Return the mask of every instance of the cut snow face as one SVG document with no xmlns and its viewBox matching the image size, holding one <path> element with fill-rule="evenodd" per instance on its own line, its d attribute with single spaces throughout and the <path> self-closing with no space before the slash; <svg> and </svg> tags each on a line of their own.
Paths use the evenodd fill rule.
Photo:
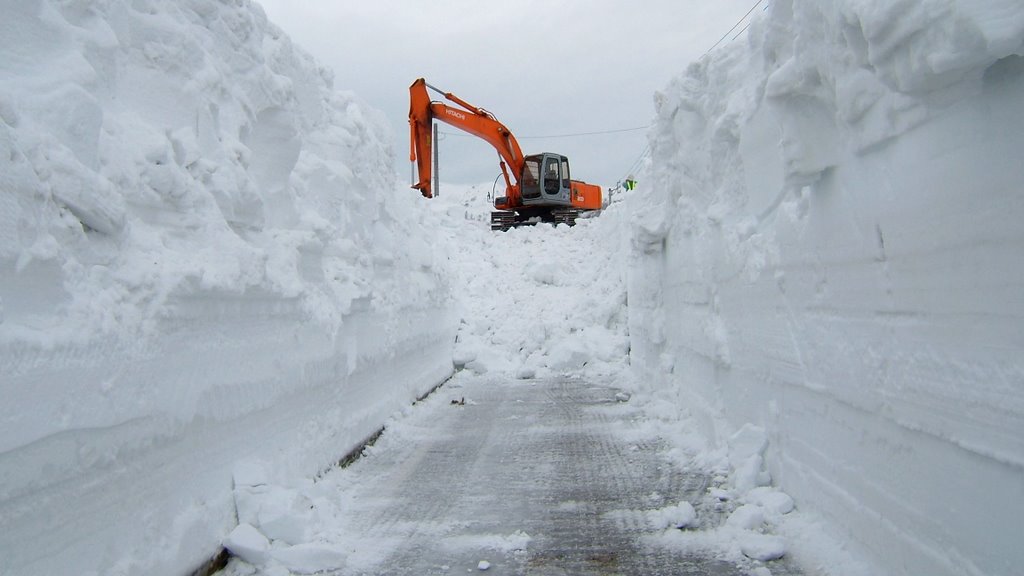
<svg viewBox="0 0 1024 576">
<path fill-rule="evenodd" d="M 1024 513 L 1024 350 L 1024 251 L 1022 191 L 1024 172 L 1024 4 L 1018 1 L 826 2 L 783 0 L 759 9 L 741 41 L 727 43 L 692 64 L 656 95 L 650 171 L 631 197 L 633 243 L 629 275 L 631 360 L 648 392 L 680 406 L 727 455 L 733 478 L 722 490 L 743 493 L 774 479 L 794 497 L 801 512 L 818 513 L 859 557 L 878 564 L 867 573 L 950 575 L 1017 573 L 1020 526 Z M 773 551 L 768 542 L 749 550 L 758 556 Z M 977 500 L 978 488 L 996 498 Z"/>
<path fill-rule="evenodd" d="M 341 323 L 341 315 L 373 299 L 380 307 L 444 294 L 425 288 L 439 284 L 428 256 L 397 241 L 426 237 L 409 202 L 395 202 L 391 191 L 399 186 L 390 170 L 390 135 L 380 114 L 350 94 L 335 92 L 329 76 L 250 4 L 228 7 L 212 0 L 188 4 L 142 7 L 119 1 L 93 8 L 50 5 L 47 1 L 21 4 L 4 18 L 0 132 L 5 196 L 0 212 L 3 318 L 0 340 L 53 346 L 103 335 L 142 334 L 158 329 L 159 321 L 192 302 L 191 294 L 252 294 L 292 300 L 318 322 Z M 407 267 L 424 278 L 390 278 L 387 269 Z"/>
<path fill-rule="evenodd" d="M 430 236 L 413 204 L 397 194 L 387 122 L 354 94 L 335 91 L 330 74 L 268 22 L 257 4 L 214 0 L 73 2 L 37 0 L 4 3 L 0 31 L 0 399 L 0 574 L 182 574 L 211 556 L 235 523 L 230 474 L 235 462 L 255 457 L 309 476 L 380 427 L 389 414 L 451 375 L 451 353 L 457 322 L 449 305 L 447 276 L 424 249 Z M 245 530 L 233 534 L 238 549 L 262 554 L 261 541 Z M 277 536 L 300 539 L 296 526 L 279 522 Z M 326 563 L 330 552 L 313 550 L 305 556 Z"/>
</svg>

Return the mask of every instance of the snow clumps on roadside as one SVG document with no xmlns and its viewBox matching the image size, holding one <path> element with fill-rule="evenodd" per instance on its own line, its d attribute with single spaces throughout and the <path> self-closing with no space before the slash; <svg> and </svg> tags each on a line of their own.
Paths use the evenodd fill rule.
<svg viewBox="0 0 1024 576">
<path fill-rule="evenodd" d="M 338 545 L 320 541 L 317 537 L 325 528 L 323 513 L 328 517 L 336 512 L 336 503 L 327 498 L 319 496 L 311 481 L 300 490 L 273 484 L 265 468 L 258 463 L 247 462 L 236 468 L 234 495 L 239 524 L 223 541 L 223 545 L 231 554 L 269 574 L 281 569 L 294 574 L 311 574 L 324 571 L 342 569 L 346 564 L 346 555 Z"/>
</svg>

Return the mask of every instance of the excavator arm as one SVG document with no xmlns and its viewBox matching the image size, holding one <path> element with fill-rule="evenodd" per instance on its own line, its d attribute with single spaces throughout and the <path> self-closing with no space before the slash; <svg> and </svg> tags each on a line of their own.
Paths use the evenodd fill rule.
<svg viewBox="0 0 1024 576">
<path fill-rule="evenodd" d="M 512 133 L 490 113 L 483 109 L 472 105 L 450 93 L 445 93 L 429 84 L 421 77 L 410 86 L 410 160 L 417 163 L 419 182 L 411 186 L 428 198 L 434 196 L 431 187 L 431 174 L 432 120 L 437 119 L 485 140 L 495 148 L 501 159 L 500 165 L 506 184 L 506 200 L 498 208 L 518 205 L 520 196 L 519 178 L 522 173 L 524 158 L 519 145 Z M 428 88 L 441 94 L 456 106 L 430 100 Z"/>
</svg>

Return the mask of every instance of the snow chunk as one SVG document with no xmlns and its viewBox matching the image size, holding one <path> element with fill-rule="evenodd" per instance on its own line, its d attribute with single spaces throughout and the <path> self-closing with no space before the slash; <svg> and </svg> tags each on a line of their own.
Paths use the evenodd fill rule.
<svg viewBox="0 0 1024 576">
<path fill-rule="evenodd" d="M 778 559 L 785 555 L 787 551 L 785 540 L 779 536 L 747 532 L 741 538 L 739 543 L 742 553 L 746 556 L 755 560 L 766 561 Z"/>
<path fill-rule="evenodd" d="M 767 436 L 764 429 L 749 423 L 746 423 L 729 438 L 728 442 L 729 454 L 729 458 L 734 467 L 754 455 L 761 456 L 767 447 L 768 441 Z"/>
<path fill-rule="evenodd" d="M 732 499 L 733 495 L 731 491 L 720 488 L 714 487 L 708 489 L 708 493 L 714 498 L 720 501 L 727 501 Z"/>
<path fill-rule="evenodd" d="M 479 358 L 465 364 L 465 368 L 471 371 L 476 374 L 484 374 L 491 370 L 489 361 Z"/>
<path fill-rule="evenodd" d="M 458 367 L 462 367 L 476 360 L 478 356 L 478 351 L 476 345 L 466 344 L 460 341 L 456 346 L 453 352 L 453 364 Z"/>
<path fill-rule="evenodd" d="M 247 523 L 241 523 L 223 540 L 222 544 L 230 553 L 253 565 L 262 565 L 269 559 L 270 541 L 254 527 Z"/>
<path fill-rule="evenodd" d="M 730 514 L 726 521 L 726 525 L 739 528 L 746 530 L 757 530 L 761 528 L 765 522 L 763 511 L 759 506 L 747 504 L 739 507 Z"/>
<path fill-rule="evenodd" d="M 758 455 L 754 455 L 741 462 L 734 470 L 733 479 L 733 484 L 740 493 L 746 492 L 756 487 L 769 485 L 771 481 L 771 476 L 767 471 L 763 469 L 764 462 L 762 456 Z"/>
<path fill-rule="evenodd" d="M 787 494 L 769 487 L 758 487 L 749 491 L 745 496 L 745 500 L 750 503 L 760 506 L 766 511 L 771 514 L 783 515 L 787 514 L 793 510 L 795 506 L 793 499 Z"/>
<path fill-rule="evenodd" d="M 658 529 L 667 528 L 676 528 L 680 529 L 690 527 L 696 524 L 697 515 L 693 506 L 689 502 L 683 501 L 676 505 L 655 510 L 649 511 L 647 515 L 649 524 L 654 528 Z"/>
<path fill-rule="evenodd" d="M 258 515 L 262 494 L 267 491 L 267 488 L 262 486 L 257 488 L 243 486 L 237 487 L 234 491 L 234 499 L 237 518 L 240 523 L 258 524 Z"/>
<path fill-rule="evenodd" d="M 298 544 L 308 541 L 311 536 L 310 532 L 313 525 L 319 520 L 317 512 L 312 502 L 308 497 L 290 489 L 275 487 L 263 495 L 257 517 L 260 530 L 269 538 L 293 544 Z"/>
<path fill-rule="evenodd" d="M 742 493 L 759 486 L 763 486 L 769 484 L 771 480 L 770 474 L 764 469 L 763 454 L 768 444 L 767 436 L 763 428 L 747 423 L 731 436 L 728 442 L 728 448 L 729 460 L 734 470 L 733 477 L 733 483 L 737 490 Z"/>
<path fill-rule="evenodd" d="M 491 566 L 489 562 L 485 560 L 481 560 L 478 564 L 478 568 L 480 571 L 484 571 L 488 570 Z"/>
<path fill-rule="evenodd" d="M 524 365 L 517 369 L 516 374 L 516 378 L 522 380 L 527 380 L 532 379 L 536 377 L 536 369 L 533 367 Z"/>
</svg>

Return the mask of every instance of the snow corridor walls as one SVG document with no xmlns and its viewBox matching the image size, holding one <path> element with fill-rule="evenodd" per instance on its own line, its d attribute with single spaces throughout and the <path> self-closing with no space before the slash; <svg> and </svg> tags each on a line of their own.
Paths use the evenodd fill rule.
<svg viewBox="0 0 1024 576">
<path fill-rule="evenodd" d="M 764 428 L 770 442 L 765 461 L 774 482 L 795 497 L 798 506 L 821 516 L 851 545 L 875 559 L 883 574 L 1015 574 L 1024 507 L 1024 188 L 1024 7 L 1014 2 L 822 2 L 774 1 L 743 38 L 700 59 L 656 97 L 657 125 L 652 134 L 651 186 L 634 199 L 633 263 L 629 291 L 633 361 L 659 393 L 672 395 L 687 414 L 704 420 L 708 433 L 721 445 L 745 423 Z"/>
<path fill-rule="evenodd" d="M 64 2 L 34 0 L 7 3 L 0 24 L 0 314 L 0 574 L 122 574 L 181 575 L 214 555 L 236 522 L 232 475 L 249 464 L 280 474 L 314 475 L 382 426 L 387 417 L 450 375 L 455 326 L 447 277 L 424 248 L 428 232 L 412 208 L 395 200 L 389 130 L 378 112 L 332 86 L 331 74 L 302 52 L 248 0 Z"/>
</svg>

